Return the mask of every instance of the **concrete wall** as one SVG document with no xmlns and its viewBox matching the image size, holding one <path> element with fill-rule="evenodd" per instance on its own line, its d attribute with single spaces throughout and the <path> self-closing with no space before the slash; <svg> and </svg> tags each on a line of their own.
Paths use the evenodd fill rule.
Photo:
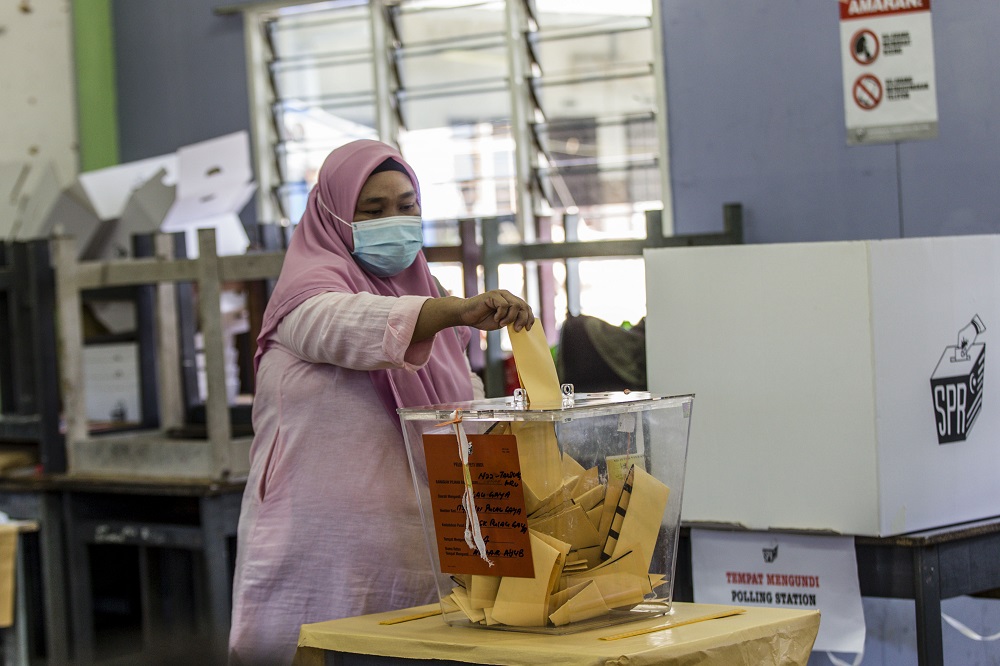
<svg viewBox="0 0 1000 666">
<path fill-rule="evenodd" d="M 71 3 L 67 0 L 52 0 L 47 2 L 0 3 L 0 143 L 0 238 L 10 238 L 46 165 L 54 166 L 61 184 L 71 183 L 78 169 L 75 91 L 72 54 L 72 26 Z"/>
</svg>

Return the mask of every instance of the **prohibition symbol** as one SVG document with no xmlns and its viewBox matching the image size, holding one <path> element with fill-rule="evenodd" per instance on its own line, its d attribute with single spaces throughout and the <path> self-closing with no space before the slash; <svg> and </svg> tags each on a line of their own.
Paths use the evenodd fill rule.
<svg viewBox="0 0 1000 666">
<path fill-rule="evenodd" d="M 853 97 L 858 106 L 863 110 L 871 110 L 875 108 L 880 104 L 883 94 L 883 88 L 881 83 L 875 76 L 868 74 L 864 74 L 857 79 L 853 86 Z"/>
<path fill-rule="evenodd" d="M 873 62 L 878 56 L 880 52 L 880 43 L 876 35 L 871 30 L 863 29 L 856 32 L 852 37 L 850 43 L 851 55 L 855 61 L 862 65 L 867 65 Z"/>
</svg>

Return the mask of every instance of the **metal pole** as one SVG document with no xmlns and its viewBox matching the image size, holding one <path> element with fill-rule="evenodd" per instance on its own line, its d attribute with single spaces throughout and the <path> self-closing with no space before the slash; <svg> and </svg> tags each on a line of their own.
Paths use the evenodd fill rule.
<svg viewBox="0 0 1000 666">
<path fill-rule="evenodd" d="M 388 35 L 387 24 L 389 8 L 384 0 L 372 0 L 369 4 L 369 13 L 371 40 L 373 78 L 375 95 L 375 109 L 376 129 L 380 140 L 398 148 L 398 125 L 396 121 L 395 102 L 392 69 L 389 62 L 392 46 Z"/>
<path fill-rule="evenodd" d="M 653 42 L 653 75 L 656 97 L 657 122 L 654 123 L 657 130 L 662 209 L 661 232 L 663 236 L 673 236 L 675 232 L 673 202 L 670 169 L 668 106 L 666 87 L 665 50 L 662 10 L 662 4 L 665 0 L 652 3 L 651 23 Z"/>
<path fill-rule="evenodd" d="M 517 224 L 524 242 L 532 242 L 534 238 L 534 205 L 531 150 L 532 142 L 528 124 L 531 120 L 530 107 L 527 90 L 524 35 L 525 21 L 523 6 L 528 0 L 507 0 L 505 8 L 509 87 L 510 91 L 510 114 L 511 133 L 514 143 L 514 153 L 516 189 Z"/>
</svg>

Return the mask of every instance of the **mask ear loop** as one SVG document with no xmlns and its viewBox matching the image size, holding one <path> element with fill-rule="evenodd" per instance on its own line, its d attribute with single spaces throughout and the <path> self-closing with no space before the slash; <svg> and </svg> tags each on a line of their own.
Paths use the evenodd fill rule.
<svg viewBox="0 0 1000 666">
<path fill-rule="evenodd" d="M 468 463 L 472 450 L 471 445 L 468 441 L 462 422 L 462 418 L 458 409 L 452 413 L 452 420 L 439 424 L 439 426 L 452 425 L 458 441 L 460 459 L 462 463 L 464 482 L 464 489 L 462 497 L 462 505 L 466 516 L 465 535 L 465 541 L 470 549 L 479 551 L 480 557 L 491 567 L 495 566 L 487 554 L 486 545 L 481 530 L 474 499 L 474 492 Z"/>
<path fill-rule="evenodd" d="M 353 229 L 354 225 L 344 220 L 334 213 L 331 209 L 326 206 L 317 189 L 316 195 L 316 199 L 320 207 L 334 218 L 339 221 L 349 226 Z"/>
</svg>

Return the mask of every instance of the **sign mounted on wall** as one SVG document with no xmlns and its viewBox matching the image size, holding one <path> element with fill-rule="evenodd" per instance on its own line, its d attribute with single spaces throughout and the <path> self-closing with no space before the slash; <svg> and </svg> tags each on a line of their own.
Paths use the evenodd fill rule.
<svg viewBox="0 0 1000 666">
<path fill-rule="evenodd" d="M 839 0 L 845 115 L 848 145 L 853 145 L 933 138 L 937 136 L 938 124 L 931 15 L 931 0 Z"/>
</svg>

